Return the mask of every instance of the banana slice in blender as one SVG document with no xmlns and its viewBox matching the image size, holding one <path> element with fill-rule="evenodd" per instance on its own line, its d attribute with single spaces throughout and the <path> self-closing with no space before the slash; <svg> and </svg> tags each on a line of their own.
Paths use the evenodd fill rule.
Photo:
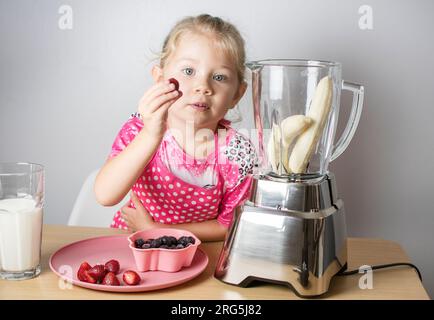
<svg viewBox="0 0 434 320">
<path fill-rule="evenodd" d="M 282 157 L 283 165 L 287 172 L 287 173 L 291 173 L 291 171 L 288 163 L 289 161 L 289 149 L 295 138 L 305 131 L 313 123 L 312 119 L 304 115 L 294 115 L 287 118 L 283 120 L 281 124 L 283 140 L 282 141 Z"/>
<path fill-rule="evenodd" d="M 313 124 L 304 132 L 299 136 L 292 150 L 289 160 L 289 167 L 292 173 L 305 173 L 305 171 L 313 151 L 314 151 L 321 136 L 329 115 L 331 108 L 333 92 L 333 83 L 331 77 L 327 76 L 320 80 L 316 88 L 307 116 L 313 120 Z"/>
<path fill-rule="evenodd" d="M 290 173 L 288 164 L 289 156 L 289 148 L 296 137 L 306 130 L 313 122 L 310 118 L 304 115 L 295 115 L 286 118 L 281 122 L 280 131 L 278 124 L 273 124 L 271 136 L 268 143 L 267 150 L 270 163 L 274 172 L 278 173 L 278 166 L 281 160 L 282 159 L 283 165 L 287 173 Z M 279 145 L 282 140 L 282 146 Z M 282 158 L 281 157 L 282 152 Z"/>
</svg>

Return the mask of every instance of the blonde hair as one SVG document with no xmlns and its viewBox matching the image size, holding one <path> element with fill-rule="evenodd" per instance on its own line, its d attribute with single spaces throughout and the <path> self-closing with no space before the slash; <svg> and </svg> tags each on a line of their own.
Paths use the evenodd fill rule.
<svg viewBox="0 0 434 320">
<path fill-rule="evenodd" d="M 194 17 L 187 17 L 179 21 L 171 30 L 165 40 L 160 55 L 160 66 L 163 67 L 171 53 L 176 49 L 180 36 L 186 32 L 200 34 L 212 34 L 216 40 L 216 45 L 220 46 L 229 56 L 235 63 L 238 77 L 240 83 L 244 81 L 245 65 L 246 53 L 245 55 L 244 41 L 238 30 L 234 25 L 219 18 L 206 14 L 202 14 Z"/>
</svg>

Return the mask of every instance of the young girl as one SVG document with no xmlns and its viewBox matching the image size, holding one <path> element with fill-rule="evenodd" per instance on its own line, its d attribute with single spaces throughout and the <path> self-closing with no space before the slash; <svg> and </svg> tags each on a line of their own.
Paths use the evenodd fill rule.
<svg viewBox="0 0 434 320">
<path fill-rule="evenodd" d="M 235 27 L 219 18 L 206 15 L 184 18 L 174 26 L 164 42 L 159 65 L 153 66 L 152 73 L 155 84 L 147 91 L 139 102 L 138 111 L 124 124 L 114 142 L 109 158 L 101 169 L 95 181 L 95 195 L 100 204 L 107 206 L 118 204 L 131 189 L 131 201 L 115 214 L 111 227 L 127 229 L 132 231 L 158 227 L 171 227 L 189 230 L 205 241 L 222 240 L 232 219 L 234 210 L 248 198 L 252 171 L 256 158 L 253 146 L 248 139 L 236 132 L 224 118 L 227 111 L 235 106 L 245 92 L 247 86 L 244 80 L 245 62 L 244 41 Z"/>
</svg>

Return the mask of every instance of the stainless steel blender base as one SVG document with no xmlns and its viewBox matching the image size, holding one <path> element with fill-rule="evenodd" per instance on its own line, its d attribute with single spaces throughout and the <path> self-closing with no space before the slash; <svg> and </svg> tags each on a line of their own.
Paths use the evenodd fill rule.
<svg viewBox="0 0 434 320">
<path fill-rule="evenodd" d="M 215 270 L 215 277 L 226 283 L 245 287 L 255 280 L 286 284 L 293 288 L 298 296 L 316 296 L 325 293 L 328 289 L 332 277 L 346 266 L 347 259 L 346 230 L 344 209 L 342 200 L 336 199 L 333 175 L 329 175 L 322 180 L 313 184 L 280 182 L 274 181 L 255 179 L 253 185 L 250 201 L 236 211 L 233 222 L 227 236 Z M 266 195 L 275 195 L 271 187 L 279 188 L 279 192 L 283 199 L 274 208 L 270 207 L 271 202 L 276 203 L 276 198 L 272 199 Z M 302 211 L 288 209 L 295 206 L 304 210 Z M 294 198 L 299 200 L 294 204 Z M 290 198 L 284 197 L 289 194 Z"/>
</svg>

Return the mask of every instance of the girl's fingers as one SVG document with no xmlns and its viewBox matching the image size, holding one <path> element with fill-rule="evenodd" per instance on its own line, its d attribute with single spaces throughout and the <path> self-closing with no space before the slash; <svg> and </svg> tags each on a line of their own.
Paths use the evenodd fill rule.
<svg viewBox="0 0 434 320">
<path fill-rule="evenodd" d="M 140 203 L 140 205 L 141 205 L 140 201 L 138 199 L 136 194 L 134 193 L 136 192 L 131 191 L 130 194 L 131 199 L 133 203 L 136 208 L 137 209 Z"/>
<path fill-rule="evenodd" d="M 157 97 L 167 93 L 171 92 L 175 90 L 175 86 L 173 83 L 165 82 L 160 85 L 158 85 L 150 96 Z"/>
<path fill-rule="evenodd" d="M 169 93 L 167 93 L 151 101 L 147 107 L 147 112 L 152 113 L 154 112 L 167 103 L 173 103 L 179 96 L 179 92 L 177 91 L 173 91 Z"/>
<path fill-rule="evenodd" d="M 172 86 L 170 86 L 170 83 L 167 79 L 166 81 L 162 81 L 158 82 L 153 85 L 145 92 L 144 96 L 158 95 L 157 92 L 164 92 L 164 90 L 171 91 Z M 173 87 L 174 89 L 174 86 Z"/>
<path fill-rule="evenodd" d="M 149 89 L 143 96 L 140 101 L 141 104 L 147 105 L 153 100 L 158 97 L 168 93 L 174 91 L 175 87 L 174 84 L 170 83 L 167 81 L 163 82 L 158 83 Z"/>
<path fill-rule="evenodd" d="M 125 224 L 128 225 L 128 220 L 127 216 L 123 213 L 122 212 L 121 217 L 122 219 Z"/>
<path fill-rule="evenodd" d="M 136 208 L 131 210 L 136 210 L 143 214 L 146 213 L 146 210 L 143 205 L 138 198 L 136 194 L 132 191 L 131 192 L 131 198 L 133 203 L 135 207 Z"/>
<path fill-rule="evenodd" d="M 128 204 L 124 204 L 126 205 L 122 206 L 121 211 L 122 213 L 127 214 L 128 210 L 131 209 Z"/>
<path fill-rule="evenodd" d="M 164 104 L 158 109 L 154 112 L 156 116 L 160 117 L 164 117 L 162 116 L 167 113 L 169 109 L 176 100 L 175 98 L 175 100 L 171 100 L 168 102 Z"/>
</svg>

